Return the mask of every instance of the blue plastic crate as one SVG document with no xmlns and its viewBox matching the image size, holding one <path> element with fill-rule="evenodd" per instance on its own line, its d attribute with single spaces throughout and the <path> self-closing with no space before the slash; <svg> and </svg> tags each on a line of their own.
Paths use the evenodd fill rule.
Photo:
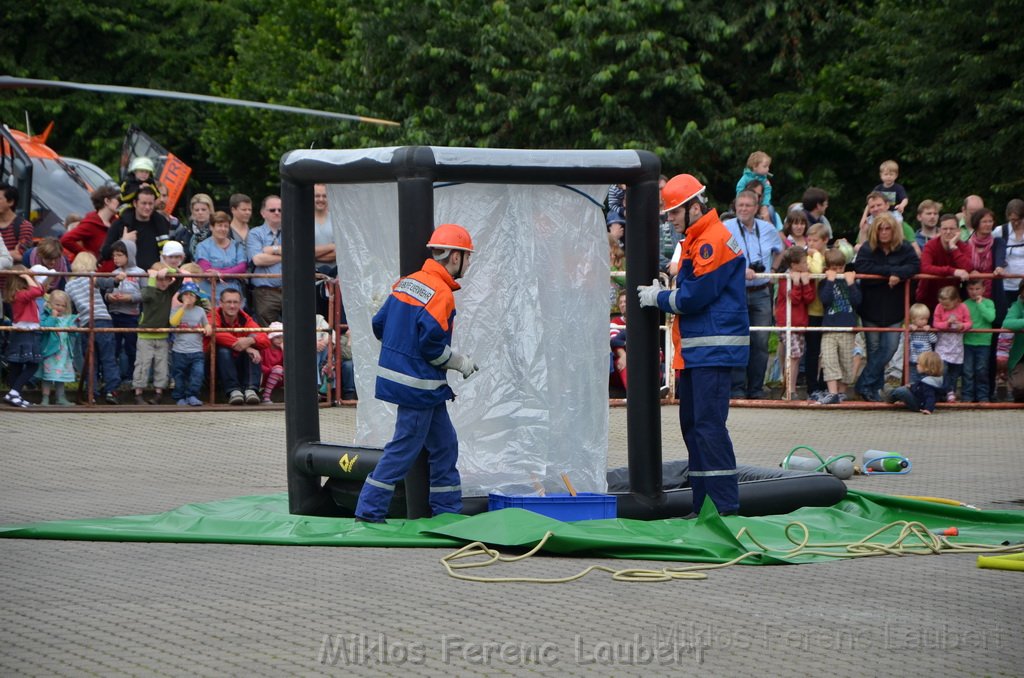
<svg viewBox="0 0 1024 678">
<path fill-rule="evenodd" d="M 585 520 L 617 518 L 617 498 L 613 495 L 590 493 L 577 493 L 576 497 L 568 494 L 558 494 L 542 496 L 511 496 L 490 492 L 488 506 L 489 512 L 507 508 L 520 508 L 565 522 Z"/>
</svg>

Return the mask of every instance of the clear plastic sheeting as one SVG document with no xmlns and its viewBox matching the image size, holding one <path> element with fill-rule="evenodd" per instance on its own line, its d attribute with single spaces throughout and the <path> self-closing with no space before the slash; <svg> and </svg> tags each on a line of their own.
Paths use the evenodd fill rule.
<svg viewBox="0 0 1024 678">
<path fill-rule="evenodd" d="M 457 293 L 453 350 L 474 356 L 481 370 L 467 381 L 451 370 L 447 376 L 457 397 L 448 407 L 459 437 L 463 493 L 469 496 L 496 491 L 512 494 L 565 491 L 560 475 L 566 472 L 578 491 L 602 492 L 606 490 L 608 348 L 606 330 L 608 314 L 608 245 L 601 204 L 608 186 L 531 186 L 492 184 L 448 184 L 435 187 L 435 223 L 457 223 L 469 229 L 477 251 Z M 398 278 L 399 260 L 397 190 L 394 184 L 330 185 L 329 201 L 338 249 L 339 276 L 351 333 L 359 399 L 355 444 L 383 446 L 393 434 L 395 406 L 373 399 L 379 343 L 372 335 L 371 318 Z"/>
</svg>

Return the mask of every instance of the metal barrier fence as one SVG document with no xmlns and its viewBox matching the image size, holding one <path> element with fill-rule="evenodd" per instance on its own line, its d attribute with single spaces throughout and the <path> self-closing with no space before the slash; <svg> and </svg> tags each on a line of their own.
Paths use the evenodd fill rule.
<svg viewBox="0 0 1024 678">
<path fill-rule="evenodd" d="M 871 327 L 853 326 L 847 327 L 793 326 L 791 322 L 791 305 L 788 297 L 786 305 L 787 313 L 786 321 L 769 326 L 752 326 L 750 331 L 772 331 L 785 335 L 788 345 L 794 332 L 902 332 L 904 349 L 903 383 L 907 383 L 909 371 L 909 353 L 906 349 L 909 343 L 911 330 L 907 322 L 911 303 L 910 290 L 912 280 L 945 279 L 949 277 L 919 274 L 903 282 L 904 310 L 902 327 Z M 79 388 L 89 394 L 86 401 L 89 406 L 95 405 L 92 395 L 94 388 L 95 335 L 105 333 L 202 333 L 200 329 L 171 327 L 151 328 L 108 328 L 96 327 L 92 313 L 87 327 L 25 329 L 9 326 L 0 327 L 2 332 L 51 332 L 88 333 L 87 348 L 83 356 L 82 377 Z M 342 314 L 341 291 L 337 279 L 321 278 L 327 291 L 329 331 L 333 339 L 328 359 L 333 376 L 334 387 L 328 392 L 327 406 L 343 403 L 342 366 L 342 334 L 349 327 L 341 322 Z M 675 376 L 671 361 L 676 349 L 673 340 L 671 324 L 660 325 L 665 354 L 662 383 L 668 394 L 662 401 L 675 402 L 674 391 Z M 215 273 L 185 274 L 178 273 L 171 277 L 176 277 L 209 281 L 211 289 L 211 306 L 216 309 L 217 285 L 231 279 L 280 278 L 280 274 L 219 274 Z M 208 391 L 210 404 L 216 403 L 217 359 L 216 341 L 211 338 L 208 349 Z M 97 292 L 96 279 L 114 277 L 115 273 L 84 273 L 56 272 L 45 274 L 50 277 L 87 277 L 90 281 L 89 292 L 91 305 Z M 256 331 L 267 332 L 271 328 L 235 328 L 217 327 L 216 332 L 247 334 Z M 969 279 L 985 279 L 1024 278 L 1020 275 L 972 274 Z M 788 277 L 785 273 L 757 273 L 756 278 L 774 280 Z M 1007 330 L 1000 328 L 972 330 L 967 332 L 998 334 Z M 783 384 L 788 383 L 789 360 L 782 360 Z M 885 276 L 857 274 L 856 279 L 886 279 Z M 0 271 L 0 276 L 17 276 L 26 272 Z M 825 280 L 826 274 L 808 274 L 812 280 Z M 784 400 L 790 399 L 789 389 L 784 389 Z M 623 273 L 613 271 L 612 277 Z"/>
<path fill-rule="evenodd" d="M 79 378 L 80 403 L 90 406 L 97 405 L 92 395 L 95 391 L 95 335 L 100 334 L 115 334 L 164 333 L 168 334 L 203 333 L 203 329 L 172 327 L 96 327 L 94 314 L 90 312 L 88 325 L 81 327 L 53 327 L 23 328 L 11 326 L 0 327 L 0 332 L 56 332 L 88 335 Z M 349 327 L 341 322 L 342 314 L 341 294 L 337 280 L 324 277 L 323 281 L 327 292 L 328 305 L 327 320 L 330 334 L 334 338 L 328 356 L 328 363 L 333 374 L 334 388 L 328 391 L 327 405 L 342 403 L 343 386 L 342 381 L 342 349 L 340 337 Z M 210 281 L 211 312 L 216 309 L 217 285 L 231 279 L 281 278 L 281 274 L 253 274 L 179 273 L 167 277 Z M 208 390 L 209 404 L 216 405 L 217 383 L 217 346 L 215 338 L 211 337 L 205 350 L 208 352 Z M 116 273 L 90 273 L 54 272 L 44 274 L 48 277 L 77 277 L 89 279 L 89 303 L 92 308 L 98 291 L 96 279 L 116 277 Z M 214 333 L 250 334 L 254 332 L 268 332 L 271 328 L 262 326 L 258 328 L 242 328 L 214 327 Z M 0 271 L 0 276 L 12 277 L 30 273 L 35 277 L 42 277 L 44 273 L 28 271 Z M 138 276 L 141 281 L 146 281 L 146 277 Z"/>
</svg>

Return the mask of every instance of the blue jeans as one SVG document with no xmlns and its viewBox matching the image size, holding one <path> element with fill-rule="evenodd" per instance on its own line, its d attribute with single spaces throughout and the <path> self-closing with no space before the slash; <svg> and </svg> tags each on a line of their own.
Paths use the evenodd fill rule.
<svg viewBox="0 0 1024 678">
<path fill-rule="evenodd" d="M 879 392 L 884 385 L 884 374 L 886 366 L 896 352 L 900 339 L 900 334 L 896 332 L 865 332 L 866 355 L 866 364 L 855 386 L 855 391 L 868 399 L 877 400 Z M 862 324 L 866 328 L 881 327 L 900 328 L 901 324 L 885 325 L 865 320 Z"/>
<path fill-rule="evenodd" d="M 944 372 L 943 385 L 949 393 L 956 393 L 957 384 L 963 372 L 963 364 L 944 362 Z M 986 359 L 987 362 L 987 354 Z"/>
<path fill-rule="evenodd" d="M 235 353 L 230 347 L 217 346 L 217 373 L 220 387 L 228 395 L 235 390 L 258 389 L 261 377 L 259 365 L 253 363 L 245 351 Z"/>
<path fill-rule="evenodd" d="M 137 350 L 137 333 L 117 333 L 113 335 L 115 355 L 121 370 L 121 378 L 124 383 L 132 380 Z M 138 315 L 110 312 L 114 328 L 138 328 Z"/>
<path fill-rule="evenodd" d="M 172 396 L 175 401 L 191 397 L 198 397 L 204 378 L 205 355 L 202 351 L 188 353 L 172 352 L 171 356 L 174 385 Z"/>
<path fill-rule="evenodd" d="M 917 411 L 921 409 L 920 401 L 908 386 L 899 386 L 891 392 L 890 397 L 893 402 L 898 401 L 904 403 L 908 410 Z"/>
<path fill-rule="evenodd" d="M 731 369 L 731 393 L 733 397 L 760 398 L 764 396 L 764 380 L 769 357 L 768 345 L 770 332 L 766 331 L 751 331 L 749 359 L 747 367 L 736 367 Z M 773 324 L 772 294 L 770 284 L 763 288 L 747 292 L 747 304 L 750 326 L 769 326 Z"/>
<path fill-rule="evenodd" d="M 93 363 L 94 385 L 94 395 L 98 397 L 106 393 L 115 393 L 122 383 L 120 368 L 116 361 L 114 333 L 95 333 L 94 338 L 94 358 Z M 88 333 L 80 333 L 80 349 L 83 357 L 88 357 Z M 114 326 L 111 320 L 97 319 L 93 321 L 95 328 L 110 328 Z M 83 383 L 79 390 L 84 390 L 87 375 L 83 375 Z"/>
<path fill-rule="evenodd" d="M 962 401 L 967 402 L 990 402 L 989 377 L 989 362 L 991 345 L 965 345 L 964 350 Z"/>
</svg>

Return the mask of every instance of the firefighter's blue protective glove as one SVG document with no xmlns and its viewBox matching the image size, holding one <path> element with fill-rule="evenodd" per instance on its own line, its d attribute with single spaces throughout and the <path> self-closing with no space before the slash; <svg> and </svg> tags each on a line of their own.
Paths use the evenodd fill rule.
<svg viewBox="0 0 1024 678">
<path fill-rule="evenodd" d="M 469 356 L 457 353 L 453 353 L 451 357 L 445 365 L 446 369 L 456 370 L 462 374 L 464 378 L 468 378 L 475 372 L 479 370 L 479 368 L 473 359 Z"/>
<path fill-rule="evenodd" d="M 641 307 L 658 307 L 658 295 L 663 289 L 659 279 L 655 278 L 649 286 L 640 285 L 637 289 L 638 290 L 639 302 Z"/>
</svg>

